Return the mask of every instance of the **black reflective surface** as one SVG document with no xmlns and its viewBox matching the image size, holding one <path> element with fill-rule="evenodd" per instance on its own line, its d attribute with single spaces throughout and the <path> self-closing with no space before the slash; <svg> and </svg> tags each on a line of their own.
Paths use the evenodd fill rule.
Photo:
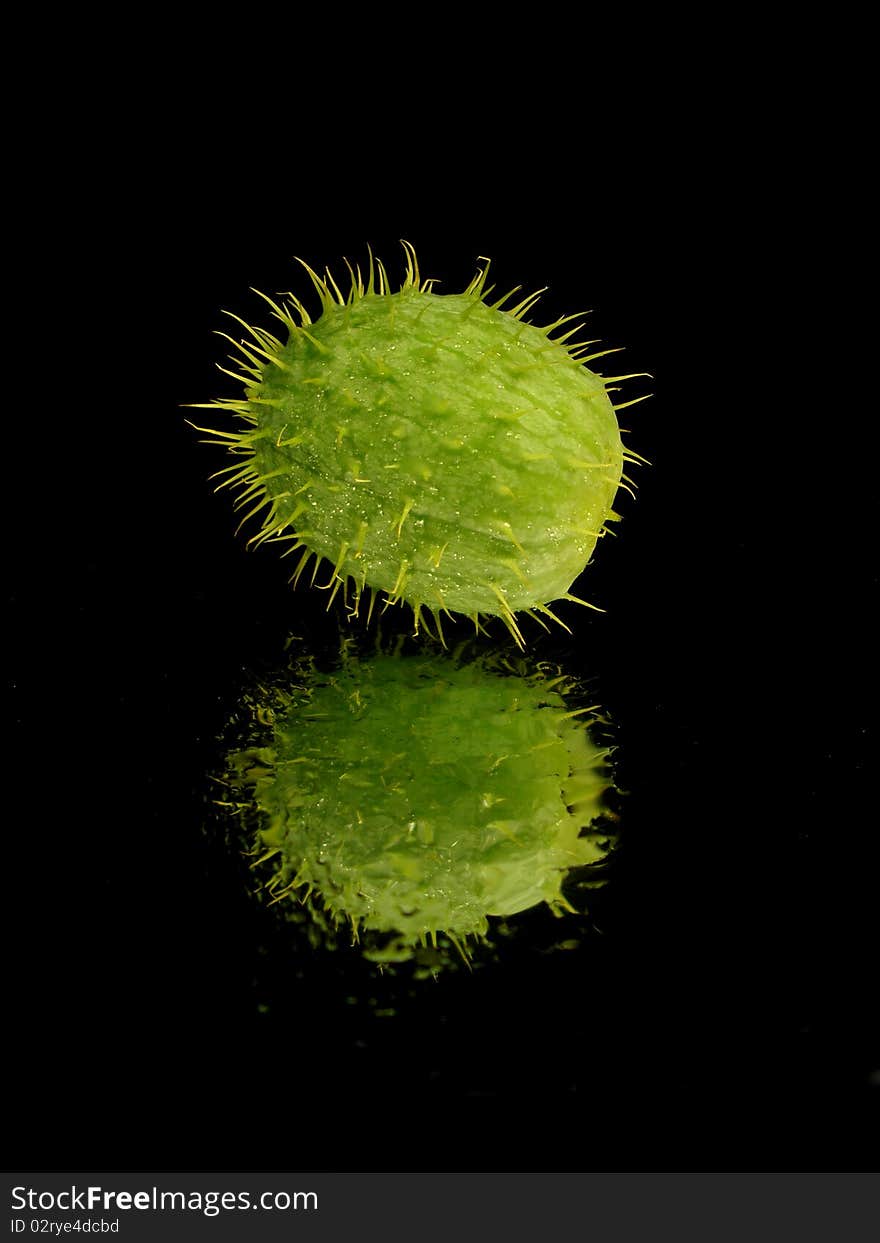
<svg viewBox="0 0 880 1243">
<path fill-rule="evenodd" d="M 871 1020 L 876 900 L 864 683 L 869 575 L 859 549 L 859 501 L 840 530 L 824 499 L 836 486 L 822 410 L 792 395 L 802 288 L 777 266 L 770 289 L 760 239 L 731 229 L 731 201 L 675 164 L 616 198 L 577 208 L 580 180 L 563 172 L 523 191 L 516 211 L 461 189 L 451 153 L 400 195 L 379 186 L 347 206 L 337 190 L 282 211 L 242 195 L 202 194 L 160 180 L 152 195 L 131 172 L 108 190 L 112 209 L 52 262 L 43 282 L 63 289 L 62 360 L 29 364 L 24 448 L 15 472 L 13 742 L 7 764 L 8 910 L 7 1116 L 17 1137 L 10 1158 L 17 1167 L 189 1169 L 874 1169 L 879 1053 Z M 525 939 L 484 968 L 410 989 L 371 976 L 353 956 L 298 952 L 243 889 L 240 862 L 204 831 L 204 776 L 216 759 L 216 738 L 243 679 L 277 658 L 288 633 L 320 628 L 320 602 L 290 588 L 272 548 L 246 554 L 226 497 L 213 495 L 205 477 L 222 462 L 186 427 L 180 404 L 223 392 L 220 308 L 260 315 L 249 287 L 303 292 L 293 253 L 319 267 L 373 249 L 397 272 L 400 235 L 417 245 L 423 270 L 456 291 L 471 277 L 477 255 L 492 255 L 500 287 L 551 285 L 538 320 L 593 306 L 596 336 L 627 347 L 619 370 L 652 372 L 655 397 L 623 415 L 630 445 L 654 464 L 637 472 L 640 494 L 579 584 L 606 612 L 566 614 L 575 634 L 556 643 L 555 655 L 594 683 L 616 729 L 623 840 L 609 888 L 594 897 L 579 947 L 550 954 Z"/>
</svg>

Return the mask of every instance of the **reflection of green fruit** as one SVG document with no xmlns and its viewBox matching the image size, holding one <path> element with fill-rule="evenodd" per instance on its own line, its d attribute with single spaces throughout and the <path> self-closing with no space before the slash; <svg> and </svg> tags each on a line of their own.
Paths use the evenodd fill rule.
<svg viewBox="0 0 880 1243">
<path fill-rule="evenodd" d="M 284 541 L 289 552 L 300 551 L 295 579 L 310 565 L 311 582 L 352 595 L 355 612 L 367 587 L 391 601 L 411 604 L 418 623 L 431 615 L 439 628 L 441 613 L 500 615 L 520 643 L 516 610 L 552 617 L 547 604 L 568 594 L 610 519 L 624 461 L 636 458 L 624 452 L 605 380 L 585 368 L 592 342 L 576 346 L 569 339 L 576 328 L 551 338 L 563 320 L 542 329 L 523 321 L 538 294 L 505 311 L 500 308 L 516 291 L 490 305 L 483 269 L 463 294 L 439 296 L 420 277 L 414 252 L 407 246 L 408 268 L 403 288 L 392 294 L 383 266 L 370 264 L 369 281 L 353 271 L 350 292 L 344 297 L 328 272 L 324 280 L 308 269 L 322 301 L 322 316 L 313 322 L 298 299 L 271 308 L 287 333 L 287 341 L 242 323 L 251 337 L 235 345 L 243 354 L 245 398 L 208 403 L 244 419 L 243 430 L 213 432 L 242 462 L 226 469 L 227 483 L 244 488 L 240 503 L 247 517 L 261 515 L 262 528 L 251 542 Z"/>
<path fill-rule="evenodd" d="M 443 933 L 455 941 L 487 932 L 487 915 L 509 916 L 545 901 L 556 910 L 567 907 L 561 887 L 568 869 L 602 861 L 608 849 L 608 834 L 588 827 L 602 812 L 601 797 L 608 784 L 604 750 L 593 745 L 582 720 L 589 709 L 571 710 L 563 696 L 569 688 L 563 675 L 517 670 L 484 660 L 465 663 L 432 655 L 378 655 L 364 662 L 350 655 L 335 673 L 305 676 L 276 715 L 272 745 L 233 757 L 238 779 L 254 783 L 259 817 L 258 844 L 262 860 L 275 871 L 269 887 L 274 897 L 317 896 L 334 922 L 349 922 L 354 929 L 397 934 L 405 950 Z"/>
</svg>

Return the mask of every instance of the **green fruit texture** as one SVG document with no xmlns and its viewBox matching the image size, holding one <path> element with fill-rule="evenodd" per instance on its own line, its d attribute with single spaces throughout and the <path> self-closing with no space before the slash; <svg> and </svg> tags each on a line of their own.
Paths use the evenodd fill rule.
<svg viewBox="0 0 880 1243">
<path fill-rule="evenodd" d="M 442 635 L 442 615 L 466 614 L 479 628 L 481 616 L 501 616 L 519 645 L 523 643 L 516 612 L 557 620 L 548 605 L 557 599 L 580 600 L 569 591 L 614 515 L 612 507 L 625 463 L 638 457 L 624 448 L 607 385 L 630 376 L 600 377 L 583 364 L 612 350 L 589 353 L 594 341 L 576 345 L 570 340 L 581 324 L 553 336 L 577 315 L 540 328 L 524 320 L 542 290 L 503 310 L 518 290 L 490 304 L 486 264 L 463 293 L 441 296 L 420 276 L 414 249 L 404 242 L 408 270 L 401 289 L 393 293 L 383 264 L 370 258 L 368 280 L 350 266 L 351 288 L 344 296 L 329 271 L 323 279 L 306 266 L 322 305 L 314 323 L 298 297 L 267 301 L 287 340 L 239 321 L 248 336 L 235 342 L 245 397 L 204 403 L 239 420 L 234 431 L 200 427 L 242 460 L 220 472 L 222 484 L 243 489 L 238 505 L 262 524 L 250 543 L 277 542 L 298 555 L 293 582 L 308 570 L 311 583 L 343 596 L 354 614 L 369 587 L 369 613 L 376 601 L 410 604 L 419 623 Z"/>
<path fill-rule="evenodd" d="M 270 744 L 230 755 L 226 783 L 247 795 L 236 803 L 254 835 L 255 866 L 267 874 L 266 890 L 273 901 L 308 902 L 334 925 L 350 925 L 356 938 L 371 933 L 390 934 L 398 959 L 444 935 L 458 947 L 487 934 L 489 916 L 511 916 L 544 902 L 557 913 L 571 909 L 561 888 L 570 869 L 602 864 L 612 843 L 602 795 L 609 788 L 608 747 L 597 746 L 586 727 L 596 719 L 594 707 L 570 708 L 572 681 L 556 667 L 491 655 L 463 658 L 427 651 L 403 656 L 399 650 L 365 659 L 345 653 L 339 667 L 328 673 L 303 665 L 272 708 L 257 703 L 252 710 L 273 729 Z"/>
</svg>

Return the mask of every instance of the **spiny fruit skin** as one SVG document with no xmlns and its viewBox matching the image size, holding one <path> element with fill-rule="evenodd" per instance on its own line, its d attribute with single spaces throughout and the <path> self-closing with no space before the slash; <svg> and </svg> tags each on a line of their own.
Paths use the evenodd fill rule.
<svg viewBox="0 0 880 1243">
<path fill-rule="evenodd" d="M 259 813 L 254 854 L 271 873 L 267 888 L 275 900 L 313 897 L 336 924 L 350 923 L 356 936 L 362 932 L 396 933 L 399 956 L 441 934 L 458 944 L 486 933 L 489 916 L 509 916 L 545 901 L 555 909 L 570 909 L 561 892 L 567 870 L 603 860 L 609 847 L 609 833 L 588 827 L 603 813 L 602 794 L 608 787 L 607 750 L 594 745 L 585 726 L 588 709 L 570 709 L 565 697 L 572 685 L 558 670 L 518 668 L 490 657 L 467 661 L 429 653 L 414 656 L 381 653 L 366 661 L 350 656 L 330 675 L 307 668 L 275 716 L 271 745 L 232 755 L 230 785 L 251 786 Z"/>
<path fill-rule="evenodd" d="M 355 613 L 367 586 L 391 603 L 408 602 L 418 622 L 431 613 L 439 630 L 441 614 L 501 615 L 520 644 L 517 610 L 555 619 L 548 604 L 569 594 L 610 518 L 626 455 L 604 380 L 582 364 L 592 341 L 576 348 L 567 341 L 576 328 L 555 339 L 549 334 L 566 320 L 542 329 L 523 321 L 537 294 L 508 310 L 486 303 L 485 268 L 463 294 L 439 296 L 419 276 L 415 254 L 409 246 L 407 277 L 401 290 L 392 294 L 381 262 L 365 286 L 358 270 L 344 298 L 329 273 L 323 280 L 308 269 L 322 302 L 322 314 L 314 324 L 297 298 L 272 310 L 288 331 L 287 342 L 244 324 L 251 339 L 236 344 L 244 357 L 245 400 L 209 402 L 244 418 L 244 430 L 214 433 L 247 462 L 227 469 L 225 483 L 242 487 L 245 518 L 262 515 L 262 528 L 251 542 L 282 541 L 299 554 L 294 582 L 311 563 L 311 581 L 336 592 L 351 580 Z"/>
</svg>

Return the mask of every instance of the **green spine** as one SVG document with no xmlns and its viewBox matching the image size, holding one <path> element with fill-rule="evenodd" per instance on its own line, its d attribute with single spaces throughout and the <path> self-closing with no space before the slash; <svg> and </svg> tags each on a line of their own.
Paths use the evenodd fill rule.
<svg viewBox="0 0 880 1243">
<path fill-rule="evenodd" d="M 405 243 L 408 263 L 403 288 L 392 293 L 383 264 L 370 262 L 368 281 L 351 268 L 351 287 L 345 297 L 328 271 L 324 279 L 308 269 L 323 309 L 315 323 L 297 297 L 269 306 L 286 331 L 286 340 L 239 321 L 249 335 L 238 343 L 245 398 L 207 403 L 239 417 L 244 426 L 234 431 L 203 429 L 243 460 L 221 472 L 224 485 L 239 487 L 244 520 L 259 518 L 261 525 L 251 544 L 273 541 L 297 556 L 293 582 L 306 573 L 311 583 L 343 597 L 356 615 L 369 588 L 368 613 L 376 600 L 411 605 L 417 626 L 430 618 L 441 641 L 443 615 L 499 616 L 522 647 L 517 611 L 556 622 L 549 605 L 559 598 L 585 603 L 569 591 L 611 520 L 617 487 L 629 484 L 622 466 L 638 457 L 623 447 L 607 385 L 630 376 L 601 377 L 583 364 L 613 350 L 590 351 L 595 342 L 574 343 L 577 315 L 540 328 L 525 321 L 538 293 L 505 310 L 517 290 L 490 304 L 484 267 L 462 294 L 439 296 L 420 278 L 415 252 Z"/>
</svg>

